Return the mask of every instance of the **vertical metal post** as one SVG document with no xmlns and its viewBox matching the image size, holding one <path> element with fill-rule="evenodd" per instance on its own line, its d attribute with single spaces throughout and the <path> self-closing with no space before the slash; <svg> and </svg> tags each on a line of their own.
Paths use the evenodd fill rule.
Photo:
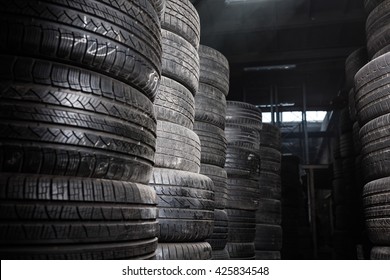
<svg viewBox="0 0 390 280">
<path fill-rule="evenodd" d="M 317 260 L 317 236 L 316 205 L 315 191 L 314 172 L 314 168 L 310 166 L 309 170 L 308 185 L 308 198 L 309 220 L 311 227 L 312 238 L 313 246 L 313 258 Z"/>
<path fill-rule="evenodd" d="M 303 85 L 303 103 L 302 118 L 302 122 L 304 138 L 304 145 L 305 153 L 304 151 L 305 157 L 305 164 L 310 164 L 309 151 L 309 140 L 308 136 L 307 119 L 307 97 L 306 86 L 306 82 L 304 82 Z"/>
<path fill-rule="evenodd" d="M 271 120 L 272 124 L 275 124 L 274 108 L 274 102 L 273 89 L 273 85 L 271 85 L 270 88 L 270 103 L 271 109 L 270 107 L 271 111 Z"/>
<path fill-rule="evenodd" d="M 279 107 L 278 92 L 278 86 L 276 85 L 274 85 L 274 99 L 275 99 L 274 101 L 276 105 L 276 121 L 278 126 L 280 127 L 281 120 L 280 115 Z"/>
</svg>

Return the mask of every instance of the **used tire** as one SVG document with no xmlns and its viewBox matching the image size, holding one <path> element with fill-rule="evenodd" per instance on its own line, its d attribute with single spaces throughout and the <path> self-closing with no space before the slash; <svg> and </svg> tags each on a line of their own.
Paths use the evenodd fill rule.
<svg viewBox="0 0 390 280">
<path fill-rule="evenodd" d="M 253 180 L 244 178 L 233 178 L 229 177 L 227 181 L 228 191 L 227 208 L 246 210 L 256 210 L 259 205 L 259 185 L 257 180 Z"/>
<path fill-rule="evenodd" d="M 233 243 L 229 242 L 226 247 L 226 248 L 229 253 L 230 259 L 241 260 L 254 260 L 255 258 L 255 250 L 254 243 Z"/>
<path fill-rule="evenodd" d="M 227 200 L 228 196 L 227 195 L 227 174 L 224 168 L 219 167 L 217 166 L 205 164 L 201 164 L 200 174 L 202 174 L 208 177 L 212 180 L 214 184 L 215 202 L 215 208 L 219 209 L 223 209 L 226 208 Z"/>
<path fill-rule="evenodd" d="M 368 14 L 376 7 L 385 0 L 364 0 L 364 6 L 367 13 Z"/>
<path fill-rule="evenodd" d="M 157 249 L 156 255 L 154 260 L 210 260 L 212 257 L 211 253 L 212 251 L 210 244 L 206 242 L 198 242 L 196 243 L 159 243 Z"/>
<path fill-rule="evenodd" d="M 260 147 L 260 134 L 258 130 L 253 128 L 239 125 L 227 124 L 225 128 L 225 133 L 227 141 L 230 147 L 233 147 L 250 151 L 259 151 Z"/>
<path fill-rule="evenodd" d="M 226 156 L 225 169 L 229 176 L 235 176 L 248 178 L 253 177 L 257 177 L 260 172 L 260 159 L 258 151 L 250 151 L 232 147 L 228 145 L 227 152 Z"/>
<path fill-rule="evenodd" d="M 234 209 L 225 209 L 228 215 L 229 229 L 228 242 L 239 243 L 249 243 L 254 241 L 255 237 L 255 211 L 250 211 Z"/>
<path fill-rule="evenodd" d="M 371 251 L 371 260 L 390 260 L 390 247 L 374 247 Z"/>
<path fill-rule="evenodd" d="M 256 250 L 267 251 L 277 251 L 281 250 L 282 246 L 282 230 L 281 226 L 277 225 L 260 224 L 256 224 L 256 229 L 255 248 Z"/>
<path fill-rule="evenodd" d="M 230 124 L 236 124 L 251 127 L 256 129 L 261 130 L 262 126 L 262 111 L 252 104 L 234 101 L 227 101 L 226 122 Z"/>
<path fill-rule="evenodd" d="M 276 126 L 269 124 L 266 123 L 262 124 L 262 129 L 260 133 L 261 137 L 260 138 L 260 145 L 264 147 L 272 148 L 278 150 L 282 149 L 281 148 L 281 133 L 280 129 Z"/>
<path fill-rule="evenodd" d="M 228 260 L 230 259 L 229 252 L 228 253 L 227 249 L 222 249 L 224 250 L 213 250 L 212 253 L 213 260 Z"/>
<path fill-rule="evenodd" d="M 256 261 L 257 260 L 279 260 L 281 259 L 281 255 L 280 251 L 263 251 L 255 250 Z"/>
<path fill-rule="evenodd" d="M 281 176 L 273 173 L 261 172 L 259 180 L 259 196 L 263 199 L 277 199 L 277 200 L 281 199 Z"/>
<path fill-rule="evenodd" d="M 350 54 L 347 58 L 345 63 L 345 67 L 346 81 L 345 80 L 347 90 L 348 90 L 354 87 L 354 77 L 356 74 L 368 61 L 367 48 L 363 47 L 356 50 Z M 352 118 L 355 115 L 351 115 L 351 120 Z"/>
<path fill-rule="evenodd" d="M 372 10 L 367 19 L 366 24 L 367 46 L 367 50 L 370 57 L 377 56 L 377 53 L 384 54 L 383 49 L 389 47 L 390 41 L 390 32 L 388 31 L 390 26 L 390 19 L 389 15 L 390 11 L 390 1 L 385 0 Z"/>
<path fill-rule="evenodd" d="M 256 212 L 256 223 L 259 224 L 263 224 L 280 225 L 281 223 L 281 211 L 282 213 L 281 203 L 279 200 L 271 199 L 267 199 L 261 198 L 259 201 L 259 206 Z"/>
<path fill-rule="evenodd" d="M 210 238 L 206 240 L 211 246 L 213 250 L 213 251 L 222 250 L 225 248 L 227 242 L 228 234 L 228 217 L 226 211 L 222 210 L 215 209 L 214 214 L 214 226 L 213 233 Z"/>
</svg>

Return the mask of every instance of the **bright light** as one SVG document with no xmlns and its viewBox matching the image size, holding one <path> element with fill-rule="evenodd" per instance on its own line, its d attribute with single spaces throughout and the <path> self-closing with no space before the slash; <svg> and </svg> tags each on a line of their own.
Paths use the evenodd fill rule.
<svg viewBox="0 0 390 280">
<path fill-rule="evenodd" d="M 300 111 L 291 111 L 289 112 L 283 112 L 281 117 L 281 121 L 284 123 L 289 122 L 302 122 L 302 112 Z M 306 115 L 307 115 L 307 121 L 310 122 L 321 122 L 325 119 L 327 112 L 325 111 L 308 111 Z M 263 112 L 262 114 L 264 123 L 270 123 L 272 120 L 271 113 L 269 112 Z M 276 120 L 276 115 L 275 117 L 275 122 Z"/>
</svg>

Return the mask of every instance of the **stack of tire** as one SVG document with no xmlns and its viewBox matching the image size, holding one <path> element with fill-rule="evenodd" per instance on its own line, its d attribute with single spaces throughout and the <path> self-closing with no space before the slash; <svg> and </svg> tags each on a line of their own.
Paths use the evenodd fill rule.
<svg viewBox="0 0 390 280">
<path fill-rule="evenodd" d="M 255 250 L 254 243 L 256 228 L 256 213 L 259 203 L 260 144 L 260 133 L 262 122 L 262 112 L 255 106 L 247 103 L 232 101 L 228 101 L 227 106 L 226 125 L 225 132 L 228 144 L 225 167 L 228 177 L 228 191 L 227 208 L 229 233 L 227 247 L 228 252 L 231 259 L 244 259 L 246 260 L 255 259 Z"/>
<path fill-rule="evenodd" d="M 213 234 L 207 241 L 211 244 L 213 259 L 228 259 L 229 255 L 225 248 L 228 235 L 227 214 L 225 210 L 227 197 L 227 175 L 224 169 L 227 145 L 225 134 L 226 99 L 229 89 L 229 65 L 227 59 L 219 52 L 209 47 L 201 45 L 199 49 L 200 63 L 200 80 L 199 89 L 195 97 L 195 119 L 194 130 L 200 138 L 201 144 L 201 168 L 200 173 L 209 177 L 214 182 L 215 204 L 215 217 Z"/>
<path fill-rule="evenodd" d="M 118 0 L 114 2 L 99 0 L 83 2 L 73 0 L 41 1 L 16 1 L 2 2 L 0 30 L 5 37 L 1 45 L 0 104 L 0 135 L 1 181 L 2 185 L 0 215 L 0 258 L 5 259 L 148 259 L 153 257 L 157 246 L 158 225 L 155 191 L 147 185 L 152 174 L 156 140 L 156 122 L 153 105 L 161 69 L 161 32 L 156 1 L 138 1 Z"/>
<path fill-rule="evenodd" d="M 260 153 L 261 160 L 260 179 L 260 184 L 259 207 L 256 213 L 256 234 L 255 245 L 256 259 L 260 260 L 273 259 L 273 260 L 281 258 L 280 252 L 282 244 L 281 211 L 281 173 L 281 136 L 279 128 L 270 124 L 263 124 L 261 132 Z"/>
<path fill-rule="evenodd" d="M 200 169 L 201 149 L 199 138 L 193 130 L 195 111 L 195 102 L 194 97 L 198 90 L 199 78 L 199 57 L 198 53 L 200 34 L 199 16 L 193 5 L 187 0 L 167 0 L 161 24 L 162 30 L 162 78 L 155 103 L 155 109 L 157 117 L 157 139 L 155 161 L 155 166 L 152 178 L 149 183 L 155 190 L 158 196 L 159 224 L 159 242 L 155 259 L 162 260 L 194 260 L 211 259 L 211 247 L 205 240 L 212 234 L 214 218 L 214 188 L 212 180 L 205 176 L 199 174 Z"/>
<path fill-rule="evenodd" d="M 359 133 L 362 147 L 362 165 L 365 185 L 363 191 L 363 203 L 366 227 L 369 238 L 374 245 L 371 254 L 371 259 L 390 259 L 390 177 L 390 139 L 389 135 L 390 121 L 390 103 L 389 99 L 390 71 L 390 52 L 376 58 L 363 67 L 355 76 L 355 88 L 356 92 L 355 103 L 358 116 L 358 121 L 361 128 Z"/>
<path fill-rule="evenodd" d="M 282 222 L 283 236 L 281 254 L 281 258 L 284 260 L 301 260 L 312 259 L 312 240 L 309 226 L 307 196 L 303 189 L 303 186 L 301 182 L 300 160 L 297 156 L 289 155 L 282 155 L 282 169 L 281 173 L 282 181 Z"/>
</svg>

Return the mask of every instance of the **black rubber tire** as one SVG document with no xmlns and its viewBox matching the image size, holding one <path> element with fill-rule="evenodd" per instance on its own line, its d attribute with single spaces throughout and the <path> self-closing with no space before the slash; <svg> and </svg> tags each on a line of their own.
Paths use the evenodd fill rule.
<svg viewBox="0 0 390 280">
<path fill-rule="evenodd" d="M 156 255 L 154 260 L 211 260 L 213 256 L 211 255 L 212 251 L 210 244 L 206 242 L 198 242 L 194 243 L 159 243 L 157 249 Z"/>
<path fill-rule="evenodd" d="M 254 210 L 258 209 L 259 203 L 259 184 L 257 180 L 253 180 L 244 178 L 239 178 L 229 177 L 227 181 L 228 189 L 227 194 L 228 192 L 227 207 L 228 208 L 244 210 Z"/>
<path fill-rule="evenodd" d="M 193 5 L 189 0 L 166 0 L 164 16 L 161 21 L 161 28 L 168 30 L 182 37 L 192 44 L 197 51 L 199 47 L 200 37 L 200 20 L 199 15 L 197 11 Z"/>
<path fill-rule="evenodd" d="M 345 64 L 345 86 L 348 90 L 354 87 L 354 77 L 356 74 L 368 61 L 367 49 L 365 47 L 361 47 L 350 54 L 347 58 Z"/>
<path fill-rule="evenodd" d="M 390 260 L 390 247 L 373 247 L 371 251 L 371 257 L 370 255 L 371 260 Z"/>
<path fill-rule="evenodd" d="M 352 121 L 355 122 L 357 121 L 357 113 L 355 101 L 355 92 L 354 87 L 352 87 L 348 94 L 348 100 L 349 116 Z"/>
<path fill-rule="evenodd" d="M 226 208 L 227 200 L 228 196 L 227 195 L 227 174 L 224 168 L 219 167 L 213 165 L 201 164 L 200 174 L 207 176 L 212 180 L 214 184 L 215 202 L 215 208 L 218 209 L 222 209 Z"/>
<path fill-rule="evenodd" d="M 165 121 L 177 124 L 185 127 L 193 131 L 193 127 L 195 115 L 195 101 L 193 96 L 191 92 L 185 87 L 181 84 L 169 78 L 162 76 L 160 84 L 156 98 L 154 102 L 156 117 L 159 120 Z"/>
<path fill-rule="evenodd" d="M 213 250 L 212 252 L 213 260 L 230 260 L 229 251 L 228 253 L 227 249 L 222 249 L 224 250 Z"/>
<path fill-rule="evenodd" d="M 199 137 L 191 130 L 182 126 L 164 121 L 157 121 L 157 135 L 155 159 L 155 167 L 166 168 L 199 173 L 200 169 L 201 147 Z"/>
<path fill-rule="evenodd" d="M 256 261 L 257 260 L 281 260 L 281 256 L 280 251 L 263 251 L 255 250 Z"/>
<path fill-rule="evenodd" d="M 153 4 L 155 8 L 158 15 L 160 19 L 160 22 L 163 18 L 165 13 L 166 1 L 167 0 L 152 0 L 152 6 Z"/>
<path fill-rule="evenodd" d="M 261 110 L 252 104 L 234 101 L 227 101 L 226 122 L 230 124 L 237 124 L 250 127 L 261 130 L 262 126 L 262 114 Z"/>
<path fill-rule="evenodd" d="M 253 242 L 255 238 L 255 231 L 256 233 L 255 224 L 255 211 L 251 211 L 234 209 L 225 209 L 228 215 L 229 229 L 228 242 L 248 243 Z"/>
<path fill-rule="evenodd" d="M 2 22 L 0 29 L 5 38 L 0 48 L 2 54 L 14 55 L 51 60 L 99 72 L 117 79 L 141 90 L 153 101 L 160 77 L 161 67 L 161 36 L 159 20 L 156 11 L 149 1 L 135 1 L 117 0 L 113 1 L 101 0 L 95 0 L 79 4 L 76 0 L 64 1 L 39 1 L 35 0 L 27 1 L 8 1 L 2 5 L 1 16 Z"/>
<path fill-rule="evenodd" d="M 275 149 L 261 146 L 260 148 L 261 168 L 261 172 L 272 173 L 279 175 L 281 172 L 281 163 L 282 157 L 281 152 Z"/>
<path fill-rule="evenodd" d="M 195 122 L 194 127 L 194 131 L 199 137 L 201 144 L 201 163 L 204 164 L 214 165 L 222 168 L 224 167 L 226 158 L 227 142 L 224 131 L 218 127 L 211 124 L 199 122 Z"/>
<path fill-rule="evenodd" d="M 229 72 L 230 74 L 228 59 L 218 51 L 212 48 L 200 44 L 199 50 L 200 64 L 200 82 L 206 84 L 213 86 L 219 89 L 226 97 L 229 92 Z"/>
<path fill-rule="evenodd" d="M 390 128 L 390 113 L 375 119 L 363 126 L 360 132 L 360 136 L 362 143 L 362 163 L 365 176 L 366 182 L 390 176 L 390 144 L 389 146 L 390 136 L 388 132 Z"/>
<path fill-rule="evenodd" d="M 176 170 L 155 168 L 149 185 L 154 188 L 158 196 L 159 220 L 160 231 L 159 240 L 163 242 L 184 242 L 201 241 L 211 236 L 213 231 L 214 217 L 214 199 L 213 182 L 206 176 L 194 173 Z"/>
<path fill-rule="evenodd" d="M 227 242 L 228 234 L 228 217 L 226 211 L 222 210 L 215 209 L 214 214 L 214 226 L 213 233 L 210 238 L 206 240 L 211 246 L 213 250 L 213 251 L 218 250 L 223 250 L 225 247 Z"/>
<path fill-rule="evenodd" d="M 226 248 L 229 253 L 230 259 L 233 260 L 251 260 L 255 259 L 255 250 L 254 243 L 234 243 L 228 242 Z"/>
<path fill-rule="evenodd" d="M 259 179 L 259 196 L 263 199 L 273 199 L 280 200 L 281 198 L 281 176 L 273 173 L 261 172 Z"/>
<path fill-rule="evenodd" d="M 187 87 L 194 96 L 198 90 L 199 82 L 199 71 L 200 71 L 198 51 L 190 43 L 180 36 L 166 30 L 162 29 L 162 74 L 165 76 L 177 81 Z"/>
<path fill-rule="evenodd" d="M 260 145 L 264 147 L 272 148 L 278 150 L 282 149 L 281 148 L 281 132 L 279 128 L 277 126 L 266 123 L 262 124 L 262 129 L 260 133 L 261 137 Z"/>
<path fill-rule="evenodd" d="M 368 122 L 384 114 L 390 113 L 390 98 L 388 86 L 390 82 L 390 52 L 373 60 L 361 69 L 355 76 L 356 102 L 356 107 L 358 115 L 358 120 L 361 127 Z"/>
<path fill-rule="evenodd" d="M 75 247 L 80 246 L 90 252 L 95 250 L 92 244 L 96 244 L 96 250 L 105 247 L 110 248 L 109 242 L 120 242 L 127 243 L 126 247 L 131 250 L 131 243 L 137 244 L 142 243 L 147 247 L 155 243 L 158 234 L 157 213 L 157 200 L 155 192 L 148 186 L 134 183 L 84 178 L 0 173 L 0 183 L 5 191 L 0 193 L 1 204 L 0 209 L 1 230 L 0 241 L 0 254 L 9 254 L 9 258 L 35 258 L 39 255 L 43 258 L 67 258 L 74 253 L 74 258 L 80 258 L 83 254 L 80 250 L 77 254 Z M 55 246 L 59 246 L 59 252 L 54 251 Z M 20 248 L 23 243 L 25 251 Z M 91 257 L 96 257 L 91 253 Z M 149 251 L 144 254 L 153 252 Z"/>
<path fill-rule="evenodd" d="M 267 199 L 261 198 L 259 201 L 259 206 L 256 212 L 256 222 L 257 224 L 261 224 L 280 225 L 281 223 L 282 208 L 281 203 L 279 200 L 271 199 Z"/>
<path fill-rule="evenodd" d="M 390 177 L 386 177 L 369 183 L 364 186 L 363 197 L 363 204 L 366 222 L 366 226 L 370 240 L 377 245 L 390 245 L 390 235 L 389 237 L 390 226 Z"/>
<path fill-rule="evenodd" d="M 359 135 L 360 131 L 360 126 L 358 122 L 355 122 L 353 126 L 353 144 L 355 156 L 357 156 L 361 154 L 362 147 L 360 137 Z"/>
<path fill-rule="evenodd" d="M 212 124 L 222 129 L 225 129 L 226 103 L 226 98 L 224 94 L 219 90 L 215 87 L 200 82 L 198 91 L 195 97 L 195 105 L 196 109 L 195 116 L 195 120 L 207 123 Z"/>
<path fill-rule="evenodd" d="M 79 91 L 32 84 L 0 82 L 0 88 L 1 111 L 0 117 L 6 125 L 0 125 L 2 132 L 0 154 L 2 172 L 15 172 L 64 176 L 87 177 L 147 183 L 152 171 L 156 142 L 155 129 L 156 125 L 151 102 L 143 95 L 137 91 L 111 78 L 107 78 L 108 85 L 114 86 L 106 94 L 102 93 L 103 87 L 93 95 Z"/>
<path fill-rule="evenodd" d="M 244 178 L 257 177 L 260 172 L 260 157 L 258 152 L 256 151 L 253 152 L 242 149 L 231 147 L 228 145 L 226 156 L 225 169 L 229 176 L 244 177 Z"/>
<path fill-rule="evenodd" d="M 367 14 L 368 14 L 376 7 L 385 0 L 364 0 L 364 6 Z"/>
<path fill-rule="evenodd" d="M 354 155 L 353 135 L 353 130 L 349 132 L 345 133 L 340 136 L 340 154 L 342 158 L 346 158 L 353 157 Z"/>
<path fill-rule="evenodd" d="M 282 247 L 282 230 L 281 226 L 277 225 L 260 224 L 256 224 L 256 229 L 255 248 L 256 250 L 275 251 L 280 251 Z"/>
<path fill-rule="evenodd" d="M 227 124 L 225 128 L 225 135 L 228 143 L 230 147 L 233 147 L 250 151 L 259 151 L 260 147 L 260 135 L 259 130 L 250 127 L 246 127 L 241 125 Z"/>
<path fill-rule="evenodd" d="M 380 52 L 390 44 L 390 32 L 388 31 L 390 27 L 390 0 L 385 0 L 372 10 L 367 19 L 366 24 L 367 48 L 368 53 L 370 57 L 374 57 L 379 52 Z"/>
</svg>

